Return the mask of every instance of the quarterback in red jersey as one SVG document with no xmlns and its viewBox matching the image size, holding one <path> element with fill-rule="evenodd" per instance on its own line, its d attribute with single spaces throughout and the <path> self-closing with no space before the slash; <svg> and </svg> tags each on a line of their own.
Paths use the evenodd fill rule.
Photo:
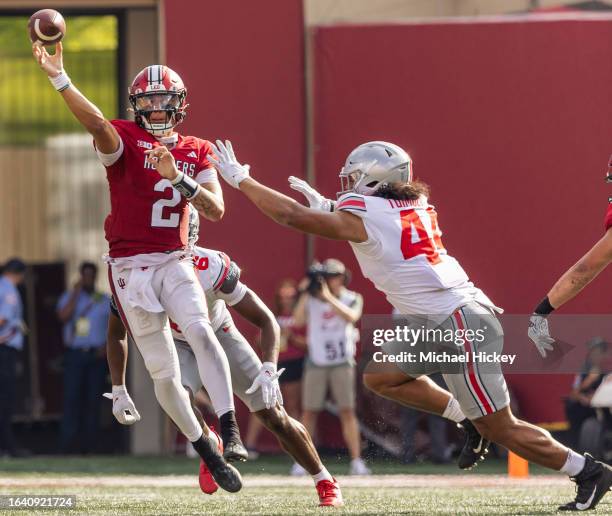
<svg viewBox="0 0 612 516">
<path fill-rule="evenodd" d="M 219 456 L 216 443 L 208 438 L 208 429 L 200 426 L 181 383 L 177 356 L 171 335 L 168 316 L 180 325 L 197 360 L 200 375 L 218 386 L 220 399 L 226 400 L 222 411 L 219 415 L 226 460 L 244 459 L 247 453 L 241 442 L 235 418 L 228 360 L 211 327 L 201 287 L 194 272 L 188 247 L 188 201 L 204 217 L 214 221 L 222 217 L 224 209 L 221 187 L 207 159 L 212 144 L 198 138 L 179 135 L 174 129 L 186 116 L 186 88 L 177 73 L 162 65 L 148 66 L 136 76 L 129 89 L 129 99 L 135 115 L 135 121 L 117 120 L 109 121 L 71 82 L 63 67 L 62 46 L 59 42 L 51 56 L 42 45 L 33 44 L 34 57 L 75 117 L 92 136 L 98 157 L 105 167 L 110 189 L 111 212 L 105 223 L 106 237 L 109 243 L 109 281 L 123 321 L 140 351 L 154 384 L 155 394 L 160 404 L 205 461 L 221 487 L 233 492 L 241 488 L 240 475 Z M 113 385 L 113 401 L 118 401 L 124 389 L 124 385 Z"/>
</svg>

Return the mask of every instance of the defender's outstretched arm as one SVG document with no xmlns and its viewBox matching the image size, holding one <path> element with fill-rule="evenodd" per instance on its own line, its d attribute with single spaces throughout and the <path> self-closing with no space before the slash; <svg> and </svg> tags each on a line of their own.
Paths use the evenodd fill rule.
<svg viewBox="0 0 612 516">
<path fill-rule="evenodd" d="M 236 159 L 230 142 L 223 143 L 217 139 L 216 153 L 217 157 L 209 155 L 208 160 L 214 164 L 221 176 L 232 186 L 240 190 L 265 214 L 280 224 L 285 225 L 304 232 L 332 239 L 348 241 L 359 243 L 367 240 L 367 233 L 363 223 L 359 217 L 345 212 L 326 213 L 305 207 L 293 199 L 262 184 L 250 177 L 248 167 L 240 164 Z"/>
<path fill-rule="evenodd" d="M 280 224 L 308 233 L 332 239 L 356 242 L 363 242 L 367 240 L 367 234 L 360 218 L 352 214 L 344 212 L 326 213 L 303 206 L 293 199 L 259 183 L 250 178 L 240 183 L 240 190 L 265 214 Z"/>
</svg>

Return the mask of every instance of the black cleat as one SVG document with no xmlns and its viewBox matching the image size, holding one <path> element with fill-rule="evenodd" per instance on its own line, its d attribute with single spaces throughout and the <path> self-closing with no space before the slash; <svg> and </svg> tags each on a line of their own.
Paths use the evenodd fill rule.
<svg viewBox="0 0 612 516">
<path fill-rule="evenodd" d="M 245 447 L 241 441 L 239 436 L 234 436 L 228 439 L 227 443 L 224 443 L 224 448 L 223 457 L 229 462 L 234 462 L 238 461 L 245 462 L 248 458 L 248 451 Z"/>
<path fill-rule="evenodd" d="M 230 464 L 228 464 L 219 454 L 211 457 L 206 461 L 206 465 L 214 479 L 221 488 L 229 492 L 234 493 L 240 491 L 242 487 L 242 479 L 240 474 L 236 468 Z"/>
<path fill-rule="evenodd" d="M 224 448 L 223 457 L 229 462 L 242 461 L 246 461 L 248 457 L 248 452 L 241 440 L 239 428 L 235 418 L 235 412 L 231 410 L 220 416 L 220 432 Z"/>
<path fill-rule="evenodd" d="M 466 435 L 465 442 L 458 459 L 458 465 L 459 469 L 468 470 L 478 465 L 478 462 L 484 460 L 489 450 L 490 441 L 481 436 L 471 421 L 466 418 L 461 422 L 456 425 L 463 429 Z"/>
<path fill-rule="evenodd" d="M 559 507 L 558 511 L 582 511 L 594 509 L 599 502 L 610 489 L 612 485 L 612 468 L 606 464 L 595 460 L 591 455 L 584 453 L 586 461 L 583 469 L 579 474 L 574 477 L 569 478 L 576 483 L 576 495 L 575 500 Z"/>
</svg>

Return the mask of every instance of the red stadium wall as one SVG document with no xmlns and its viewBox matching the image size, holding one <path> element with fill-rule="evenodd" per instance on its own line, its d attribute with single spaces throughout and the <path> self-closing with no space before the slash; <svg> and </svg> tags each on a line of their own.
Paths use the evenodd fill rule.
<svg viewBox="0 0 612 516">
<path fill-rule="evenodd" d="M 304 135 L 303 24 L 301 0 L 266 0 L 255 2 L 236 0 L 173 0 L 165 3 L 165 23 L 166 63 L 182 76 L 188 89 L 189 114 L 180 131 L 211 140 L 230 138 L 240 160 L 251 163 L 257 177 L 267 184 L 288 192 L 286 177 L 291 174 L 304 175 Z M 264 216 L 236 191 L 224 183 L 226 214 L 220 223 L 202 222 L 200 245 L 225 250 L 242 268 L 244 281 L 270 303 L 276 286 L 280 279 L 287 277 L 300 278 L 303 273 L 305 250 L 304 236 L 278 226 Z M 254 333 L 244 326 L 249 335 Z"/>
<path fill-rule="evenodd" d="M 432 186 L 432 202 L 437 206 L 447 250 L 458 258 L 474 282 L 508 313 L 529 313 L 556 278 L 601 236 L 610 187 L 603 182 L 608 157 L 612 151 L 612 105 L 609 98 L 612 81 L 612 20 L 532 21 L 523 18 L 516 21 L 457 22 L 407 25 L 319 27 L 314 34 L 315 82 L 315 137 L 317 186 L 329 196 L 338 190 L 337 174 L 348 152 L 360 142 L 379 139 L 392 141 L 406 148 L 414 159 L 416 175 Z M 525 415 L 538 423 L 563 419 L 561 397 L 568 392 L 570 380 L 567 376 L 514 377 L 510 383 Z M 562 311 L 566 313 L 607 313 L 612 311 L 612 300 L 607 289 L 612 279 L 612 271 L 608 270 Z M 390 307 L 379 293 L 356 272 L 352 286 L 365 294 L 367 313 L 389 313 Z M 348 245 L 318 239 L 315 252 L 318 257 L 338 256 L 354 270 L 358 268 Z"/>
</svg>

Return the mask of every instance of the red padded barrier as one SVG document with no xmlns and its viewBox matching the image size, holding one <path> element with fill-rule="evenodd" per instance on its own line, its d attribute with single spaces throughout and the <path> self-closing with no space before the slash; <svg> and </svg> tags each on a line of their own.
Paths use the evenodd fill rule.
<svg viewBox="0 0 612 516">
<path fill-rule="evenodd" d="M 315 34 L 315 130 L 317 186 L 328 195 L 338 190 L 337 174 L 349 150 L 363 141 L 385 139 L 405 147 L 414 159 L 415 175 L 432 186 L 432 200 L 438 209 L 445 247 L 460 261 L 474 282 L 509 313 L 529 313 L 556 279 L 569 266 L 577 260 L 603 233 L 603 218 L 611 188 L 603 183 L 607 160 L 612 150 L 612 20 L 529 21 L 523 18 L 516 21 L 457 22 L 407 25 L 319 27 Z M 560 397 L 569 391 L 568 376 L 512 377 L 512 384 L 526 416 L 535 421 L 553 421 L 563 418 Z M 607 270 L 580 297 L 561 310 L 566 313 L 606 313 L 612 311 L 612 298 L 609 293 L 612 271 Z M 356 272 L 352 286 L 366 295 L 366 313 L 386 313 L 391 309 L 380 294 Z M 348 245 L 318 239 L 317 257 L 338 256 L 353 269 L 358 268 Z M 528 395 L 537 387 L 538 396 Z"/>
</svg>

